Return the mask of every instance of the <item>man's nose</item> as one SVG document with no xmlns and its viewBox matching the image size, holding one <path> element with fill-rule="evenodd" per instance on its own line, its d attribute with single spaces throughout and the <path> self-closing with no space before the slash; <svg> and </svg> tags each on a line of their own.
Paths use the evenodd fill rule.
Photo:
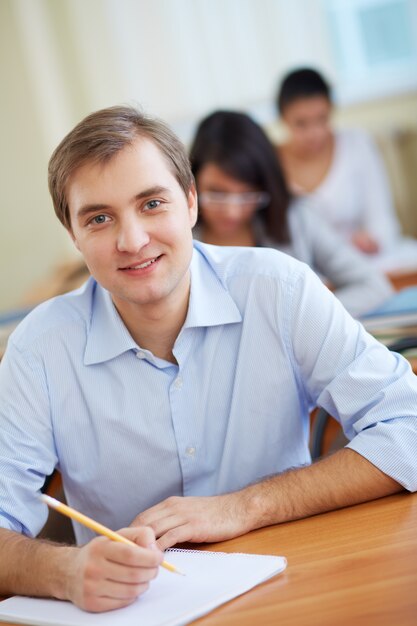
<svg viewBox="0 0 417 626">
<path fill-rule="evenodd" d="M 150 235 L 141 220 L 135 219 L 127 219 L 122 222 L 119 228 L 117 238 L 117 247 L 118 251 L 122 252 L 135 253 L 148 244 L 150 240 Z"/>
</svg>

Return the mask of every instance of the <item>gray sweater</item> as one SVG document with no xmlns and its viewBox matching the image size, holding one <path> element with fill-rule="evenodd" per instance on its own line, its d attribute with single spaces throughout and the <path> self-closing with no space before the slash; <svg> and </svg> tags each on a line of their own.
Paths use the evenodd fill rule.
<svg viewBox="0 0 417 626">
<path fill-rule="evenodd" d="M 255 234 L 258 245 L 278 249 L 309 265 L 326 283 L 330 283 L 336 295 L 353 317 L 358 317 L 376 308 L 392 295 L 393 289 L 386 277 L 378 271 L 351 246 L 343 241 L 332 229 L 312 208 L 305 200 L 294 200 L 291 204 L 288 211 L 288 224 L 291 241 L 289 245 L 279 245 L 265 234 L 263 223 L 258 220 L 255 224 Z M 194 230 L 194 239 L 201 239 L 202 234 L 201 229 L 197 224 Z"/>
</svg>

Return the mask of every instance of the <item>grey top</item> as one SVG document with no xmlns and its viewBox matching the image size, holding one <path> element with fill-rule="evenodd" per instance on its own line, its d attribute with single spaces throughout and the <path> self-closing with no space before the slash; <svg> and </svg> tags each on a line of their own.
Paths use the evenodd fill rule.
<svg viewBox="0 0 417 626">
<path fill-rule="evenodd" d="M 309 265 L 326 283 L 330 283 L 334 289 L 335 294 L 352 316 L 358 317 L 378 307 L 393 294 L 393 289 L 387 278 L 377 270 L 351 246 L 343 241 L 340 237 L 314 210 L 305 199 L 297 199 L 292 201 L 288 211 L 288 221 L 291 243 L 286 245 L 278 244 L 266 234 L 262 222 L 258 220 L 255 224 L 255 235 L 259 246 L 277 249 Z M 194 229 L 194 238 L 200 240 L 202 235 L 201 228 L 197 225 Z"/>
</svg>

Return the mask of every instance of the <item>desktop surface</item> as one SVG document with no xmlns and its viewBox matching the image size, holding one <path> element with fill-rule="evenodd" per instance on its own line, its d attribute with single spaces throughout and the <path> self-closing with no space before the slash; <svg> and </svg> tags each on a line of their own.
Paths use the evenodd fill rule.
<svg viewBox="0 0 417 626">
<path fill-rule="evenodd" d="M 259 530 L 242 537 L 206 548 L 216 550 L 279 554 L 288 557 L 288 567 L 284 573 L 196 622 L 199 626 L 316 626 L 345 626 L 354 624 L 358 626 L 417 626 L 417 494 L 402 493 L 397 495 L 305 519 Z"/>
<path fill-rule="evenodd" d="M 358 626 L 417 626 L 417 494 L 402 493 L 374 501 L 301 520 L 261 529 L 226 542 L 204 546 L 200 549 L 233 552 L 246 552 L 283 555 L 288 558 L 288 566 L 285 572 L 238 598 L 220 607 L 194 623 L 199 626 L 343 626 L 354 624 Z"/>
</svg>

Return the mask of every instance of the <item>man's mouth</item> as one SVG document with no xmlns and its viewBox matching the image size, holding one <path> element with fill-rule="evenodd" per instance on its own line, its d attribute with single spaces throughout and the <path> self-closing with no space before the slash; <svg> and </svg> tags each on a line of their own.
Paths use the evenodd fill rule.
<svg viewBox="0 0 417 626">
<path fill-rule="evenodd" d="M 141 263 L 133 264 L 125 267 L 119 268 L 122 270 L 135 270 L 144 269 L 148 267 L 154 263 L 159 259 L 161 255 L 158 256 L 147 260 L 146 260 Z"/>
</svg>

